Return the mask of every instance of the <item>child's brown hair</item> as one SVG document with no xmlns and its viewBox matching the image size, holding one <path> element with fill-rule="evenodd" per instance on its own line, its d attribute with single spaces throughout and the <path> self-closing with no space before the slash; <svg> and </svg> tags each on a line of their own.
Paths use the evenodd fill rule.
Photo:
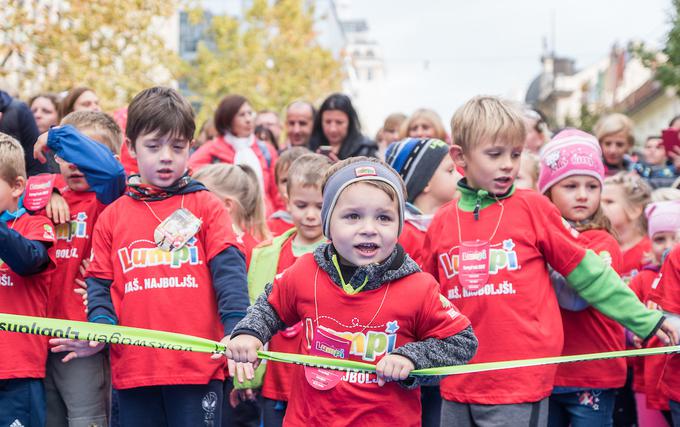
<svg viewBox="0 0 680 427">
<path fill-rule="evenodd" d="M 132 150 L 138 137 L 143 134 L 172 135 L 192 141 L 195 130 L 194 113 L 190 103 L 174 89 L 166 87 L 152 87 L 139 92 L 133 99 L 129 106 L 125 133 L 130 142 Z"/>
<path fill-rule="evenodd" d="M 298 146 L 289 148 L 283 152 L 281 154 L 277 160 L 275 166 L 274 170 L 275 176 L 275 180 L 278 186 L 280 180 L 283 176 L 289 169 L 291 165 L 294 161 L 302 156 L 306 155 L 311 153 L 311 151 L 305 147 Z"/>
</svg>

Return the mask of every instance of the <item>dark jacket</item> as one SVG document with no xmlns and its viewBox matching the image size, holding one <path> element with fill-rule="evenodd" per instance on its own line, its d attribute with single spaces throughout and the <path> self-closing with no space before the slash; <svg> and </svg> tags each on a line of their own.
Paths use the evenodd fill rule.
<svg viewBox="0 0 680 427">
<path fill-rule="evenodd" d="M 48 171 L 47 166 L 42 164 L 33 158 L 33 147 L 39 135 L 39 132 L 33 115 L 28 106 L 24 103 L 14 99 L 6 92 L 0 90 L 0 113 L 2 113 L 2 117 L 0 117 L 0 132 L 10 135 L 19 141 L 23 148 L 25 153 L 26 167 L 26 173 L 30 176 Z"/>
<path fill-rule="evenodd" d="M 362 156 L 375 157 L 378 150 L 378 147 L 376 143 L 362 135 L 360 135 L 352 140 L 345 140 L 343 143 L 339 152 L 339 159 L 342 160 L 352 157 Z"/>
<path fill-rule="evenodd" d="M 355 136 L 344 140 L 338 154 L 339 161 L 352 157 L 360 156 L 375 157 L 378 150 L 377 144 L 360 133 Z M 311 151 L 316 152 L 320 146 L 328 145 L 326 138 L 322 135 L 315 135 L 313 134 L 308 145 Z"/>
</svg>

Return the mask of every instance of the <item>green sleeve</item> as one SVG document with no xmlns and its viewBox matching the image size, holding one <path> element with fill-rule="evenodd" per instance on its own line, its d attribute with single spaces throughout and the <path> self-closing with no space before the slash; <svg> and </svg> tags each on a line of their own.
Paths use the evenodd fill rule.
<svg viewBox="0 0 680 427">
<path fill-rule="evenodd" d="M 567 280 L 577 293 L 591 305 L 608 317 L 618 322 L 642 338 L 647 338 L 654 334 L 663 317 L 661 312 L 647 309 L 639 300 L 633 292 L 621 279 L 611 266 L 607 265 L 600 256 L 587 249 L 585 256 L 573 271 L 567 276 Z"/>
</svg>

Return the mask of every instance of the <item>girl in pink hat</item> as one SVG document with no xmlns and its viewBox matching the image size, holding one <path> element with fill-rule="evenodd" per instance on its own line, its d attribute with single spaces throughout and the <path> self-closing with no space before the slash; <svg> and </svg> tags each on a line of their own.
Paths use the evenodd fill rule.
<svg viewBox="0 0 680 427">
<path fill-rule="evenodd" d="M 620 274 L 621 254 L 618 243 L 611 233 L 611 224 L 599 206 L 605 172 L 600 147 L 596 138 L 582 131 L 570 129 L 557 134 L 543 149 L 540 160 L 539 191 L 551 199 L 583 246 L 596 252 Z M 615 390 L 623 386 L 626 379 L 626 363 L 624 359 L 574 363 L 558 367 L 549 406 L 549 426 L 578 425 L 606 426 L 611 425 L 615 400 Z M 557 295 L 563 321 L 564 337 L 564 355 L 624 350 L 625 337 L 623 327 L 591 307 L 572 290 L 564 277 L 551 270 L 551 279 Z"/>
</svg>

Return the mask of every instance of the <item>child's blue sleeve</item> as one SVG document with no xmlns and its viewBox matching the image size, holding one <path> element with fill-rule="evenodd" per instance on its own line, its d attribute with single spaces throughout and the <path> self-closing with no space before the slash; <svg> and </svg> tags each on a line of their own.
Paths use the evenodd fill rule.
<svg viewBox="0 0 680 427">
<path fill-rule="evenodd" d="M 224 328 L 225 336 L 231 334 L 236 324 L 245 316 L 249 303 L 246 274 L 245 257 L 242 252 L 232 245 L 215 256 L 209 263 L 213 284 L 216 294 L 219 315 Z"/>
<path fill-rule="evenodd" d="M 88 322 L 108 324 L 117 324 L 118 320 L 114 308 L 111 297 L 110 290 L 112 280 L 103 279 L 92 277 L 86 278 L 88 302 Z"/>
<path fill-rule="evenodd" d="M 6 263 L 15 273 L 21 276 L 27 276 L 39 273 L 45 270 L 49 265 L 50 261 L 45 243 L 39 241 L 27 239 L 16 231 L 9 228 L 6 223 L 0 221 L 0 259 Z"/>
<path fill-rule="evenodd" d="M 66 125 L 49 129 L 47 145 L 58 156 L 64 160 L 77 166 L 84 175 L 90 187 L 96 194 L 98 200 L 104 204 L 110 204 L 123 194 L 126 182 L 124 168 L 107 147 L 85 136 L 72 126 Z"/>
</svg>

